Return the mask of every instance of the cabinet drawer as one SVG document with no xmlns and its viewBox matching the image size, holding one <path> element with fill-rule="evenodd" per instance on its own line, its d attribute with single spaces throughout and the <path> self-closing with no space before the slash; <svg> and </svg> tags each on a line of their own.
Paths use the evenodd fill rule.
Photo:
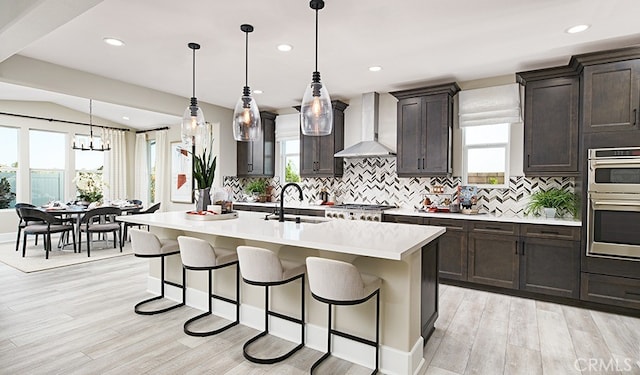
<svg viewBox="0 0 640 375">
<path fill-rule="evenodd" d="M 519 229 L 518 224 L 514 223 L 494 222 L 474 222 L 471 228 L 471 232 L 482 233 L 504 234 L 509 235 L 518 235 Z"/>
<path fill-rule="evenodd" d="M 422 225 L 425 224 L 425 220 L 423 217 L 411 216 L 397 215 L 383 214 L 383 222 L 401 223 L 414 224 Z"/>
<path fill-rule="evenodd" d="M 629 308 L 640 309 L 640 280 L 636 279 L 613 276 L 587 273 L 582 273 L 581 282 L 581 299 L 584 300 L 620 306 Z"/>
<path fill-rule="evenodd" d="M 464 220 L 448 219 L 436 219 L 430 218 L 426 220 L 426 224 L 435 226 L 439 226 L 446 227 L 448 231 L 464 231 L 468 230 L 468 221 Z"/>
<path fill-rule="evenodd" d="M 523 224 L 520 227 L 521 235 L 528 237 L 539 238 L 560 239 L 567 240 L 579 241 L 580 239 L 581 228 L 579 227 L 556 226 L 533 224 Z"/>
</svg>

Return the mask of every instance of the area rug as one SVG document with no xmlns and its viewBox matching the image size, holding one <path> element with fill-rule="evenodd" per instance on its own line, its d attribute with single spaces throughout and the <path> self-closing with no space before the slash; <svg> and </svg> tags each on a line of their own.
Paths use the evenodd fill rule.
<svg viewBox="0 0 640 375">
<path fill-rule="evenodd" d="M 40 240 L 37 247 L 32 241 L 27 241 L 27 247 L 26 256 L 22 258 L 22 247 L 19 251 L 15 251 L 15 242 L 0 243 L 0 262 L 4 263 L 14 268 L 23 272 L 28 273 L 68 266 L 121 256 L 127 256 L 133 254 L 130 242 L 126 242 L 121 253 L 118 248 L 112 248 L 112 241 L 106 248 L 103 242 L 98 242 L 92 244 L 91 257 L 87 257 L 86 244 L 83 244 L 82 253 L 74 253 L 72 246 L 67 246 L 63 251 L 56 247 L 57 240 L 52 237 L 53 249 L 49 254 L 49 259 L 45 259 L 45 253 Z"/>
</svg>

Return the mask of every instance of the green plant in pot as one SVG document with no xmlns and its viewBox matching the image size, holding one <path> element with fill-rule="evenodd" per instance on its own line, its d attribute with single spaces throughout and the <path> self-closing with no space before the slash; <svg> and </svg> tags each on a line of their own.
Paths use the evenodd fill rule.
<svg viewBox="0 0 640 375">
<path fill-rule="evenodd" d="M 577 216 L 578 202 L 576 194 L 572 192 L 556 188 L 551 188 L 547 190 L 539 190 L 532 194 L 524 212 L 527 216 L 531 214 L 538 216 L 544 211 L 546 217 L 563 216 L 568 213 L 575 217 Z"/>
<path fill-rule="evenodd" d="M 261 179 L 257 179 L 249 182 L 245 187 L 245 191 L 249 194 L 256 195 L 261 202 L 265 202 L 266 200 L 267 187 L 268 185 L 266 180 Z"/>
<path fill-rule="evenodd" d="M 203 211 L 207 209 L 207 206 L 211 204 L 210 191 L 214 179 L 217 160 L 217 157 L 212 155 L 213 141 L 209 148 L 204 147 L 201 154 L 193 154 L 194 159 L 193 168 L 193 175 L 195 182 L 196 180 L 198 199 L 196 205 L 196 210 Z"/>
</svg>

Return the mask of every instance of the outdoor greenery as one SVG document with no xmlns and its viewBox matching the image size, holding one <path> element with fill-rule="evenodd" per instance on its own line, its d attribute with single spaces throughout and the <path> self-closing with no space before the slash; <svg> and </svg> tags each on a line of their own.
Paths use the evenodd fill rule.
<svg viewBox="0 0 640 375">
<path fill-rule="evenodd" d="M 289 160 L 286 165 L 285 170 L 285 181 L 288 182 L 300 182 L 300 177 L 296 171 L 295 172 L 293 164 L 291 160 Z"/>
<path fill-rule="evenodd" d="M 540 190 L 531 195 L 525 210 L 526 215 L 532 214 L 538 216 L 543 208 L 556 208 L 558 216 L 563 216 L 568 213 L 575 217 L 577 216 L 578 206 L 578 200 L 576 194 L 568 191 L 556 188 L 551 188 L 547 190 Z"/>
<path fill-rule="evenodd" d="M 11 203 L 15 198 L 16 194 L 11 191 L 11 187 L 9 181 L 5 176 L 0 179 L 0 209 L 9 208 Z"/>
</svg>

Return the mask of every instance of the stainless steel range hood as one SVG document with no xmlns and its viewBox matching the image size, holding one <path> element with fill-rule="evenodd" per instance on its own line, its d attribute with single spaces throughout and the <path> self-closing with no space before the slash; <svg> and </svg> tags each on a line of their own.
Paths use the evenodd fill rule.
<svg viewBox="0 0 640 375">
<path fill-rule="evenodd" d="M 362 141 L 335 154 L 334 157 L 354 158 L 377 157 L 392 157 L 396 155 L 393 151 L 384 145 L 378 142 L 378 118 L 379 94 L 375 92 L 362 94 Z"/>
</svg>

